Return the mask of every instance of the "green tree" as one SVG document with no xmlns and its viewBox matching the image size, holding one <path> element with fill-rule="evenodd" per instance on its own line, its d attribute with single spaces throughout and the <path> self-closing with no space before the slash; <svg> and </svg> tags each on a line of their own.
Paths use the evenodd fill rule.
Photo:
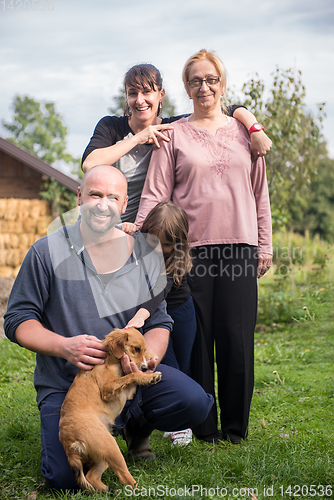
<svg viewBox="0 0 334 500">
<path fill-rule="evenodd" d="M 67 132 L 67 127 L 63 124 L 61 115 L 56 110 L 54 102 L 39 102 L 26 95 L 25 96 L 15 95 L 13 102 L 13 110 L 14 110 L 12 122 L 3 121 L 3 126 L 10 134 L 7 139 L 34 154 L 41 159 L 54 166 L 59 162 L 63 162 L 69 165 L 73 173 L 79 175 L 80 170 L 79 163 L 79 159 L 75 158 L 66 151 L 67 146 L 66 142 Z M 41 184 L 41 197 L 51 202 L 54 215 L 68 210 L 76 206 L 76 195 L 57 183 L 53 178 L 48 181 Z"/>
<path fill-rule="evenodd" d="M 176 111 L 175 103 L 170 99 L 168 94 L 166 93 L 162 103 L 162 110 L 161 117 L 165 118 L 169 117 L 174 116 L 177 114 Z"/>
<path fill-rule="evenodd" d="M 126 99 L 124 88 L 120 88 L 117 95 L 112 98 L 113 104 L 108 108 L 108 112 L 116 116 L 122 116 L 124 113 L 124 106 Z M 176 115 L 176 110 L 175 105 L 172 100 L 171 101 L 169 97 L 166 93 L 162 105 L 162 110 L 161 117 L 168 117 Z"/>
<path fill-rule="evenodd" d="M 321 238 L 329 242 L 334 243 L 334 193 L 333 189 L 334 183 L 334 160 L 329 158 L 323 158 L 319 164 L 316 179 L 311 183 L 302 199 L 302 203 L 292 206 L 292 218 L 291 225 L 293 229 L 304 234 L 308 229 L 312 237 L 319 233 Z"/>
<path fill-rule="evenodd" d="M 118 116 L 122 116 L 124 113 L 124 107 L 126 98 L 124 89 L 121 87 L 116 95 L 112 97 L 112 105 L 108 108 L 108 112 L 112 115 Z"/>
<path fill-rule="evenodd" d="M 273 84 L 266 99 L 265 94 L 265 85 L 257 76 L 244 84 L 242 89 L 244 105 L 256 115 L 259 122 L 263 123 L 266 132 L 273 142 L 273 146 L 270 152 L 266 155 L 267 173 L 272 209 L 273 222 L 274 228 L 288 224 L 291 218 L 292 203 L 304 196 L 304 187 L 309 185 L 316 174 L 320 161 L 326 154 L 324 139 L 322 133 L 322 121 L 325 116 L 323 103 L 317 105 L 317 117 L 313 116 L 307 108 L 305 101 L 305 88 L 301 79 L 301 71 L 295 72 L 291 69 L 284 71 L 278 67 L 274 73 Z"/>
</svg>

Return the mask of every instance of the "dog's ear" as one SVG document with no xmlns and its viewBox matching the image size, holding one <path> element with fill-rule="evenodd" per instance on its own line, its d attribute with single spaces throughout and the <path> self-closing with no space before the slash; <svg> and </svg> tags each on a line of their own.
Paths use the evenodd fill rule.
<svg viewBox="0 0 334 500">
<path fill-rule="evenodd" d="M 114 331 L 107 335 L 104 342 L 108 349 L 117 359 L 121 358 L 125 350 L 125 344 L 127 340 L 128 336 L 126 330 L 115 329 Z"/>
</svg>

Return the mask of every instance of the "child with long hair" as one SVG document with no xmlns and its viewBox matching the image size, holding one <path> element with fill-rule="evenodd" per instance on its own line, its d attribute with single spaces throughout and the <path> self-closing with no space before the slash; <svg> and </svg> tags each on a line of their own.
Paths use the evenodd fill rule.
<svg viewBox="0 0 334 500">
<path fill-rule="evenodd" d="M 170 201 L 164 201 L 156 205 L 148 214 L 142 226 L 141 231 L 146 237 L 148 243 L 155 248 L 160 241 L 165 262 L 167 281 L 167 285 L 163 293 L 152 299 L 145 307 L 141 307 L 133 318 L 128 322 L 127 327 L 133 326 L 139 328 L 143 325 L 145 321 L 154 311 L 164 297 L 167 303 L 167 311 L 174 321 L 173 331 L 171 333 L 168 347 L 162 362 L 163 363 L 178 369 L 190 376 L 191 370 L 191 354 L 196 332 L 196 321 L 194 305 L 187 279 L 187 275 L 191 269 L 192 263 L 188 245 L 188 217 L 184 210 Z M 171 436 L 175 444 L 188 444 L 192 439 L 192 433 L 190 429 L 165 434 Z M 123 223 L 123 231 L 133 233 L 135 229 L 134 224 L 128 223 Z"/>
</svg>

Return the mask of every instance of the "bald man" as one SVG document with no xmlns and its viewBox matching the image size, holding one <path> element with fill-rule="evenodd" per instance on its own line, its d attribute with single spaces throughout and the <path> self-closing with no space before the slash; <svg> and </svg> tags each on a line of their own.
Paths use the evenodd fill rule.
<svg viewBox="0 0 334 500">
<path fill-rule="evenodd" d="M 125 211 L 127 202 L 127 182 L 123 174 L 114 167 L 102 165 L 90 169 L 84 177 L 77 196 L 82 216 L 75 224 L 64 226 L 54 233 L 37 241 L 31 248 L 25 258 L 13 287 L 5 317 L 5 333 L 10 340 L 37 354 L 34 380 L 41 420 L 42 474 L 51 487 L 58 489 L 76 489 L 77 485 L 58 436 L 61 405 L 78 369 L 91 370 L 95 364 L 103 364 L 106 356 L 105 348 L 101 341 L 113 328 L 124 328 L 135 313 L 153 294 L 159 294 L 163 285 L 161 280 L 163 258 L 149 246 L 141 233 L 129 236 L 115 225 Z M 123 431 L 128 447 L 128 454 L 133 458 L 150 459 L 155 458 L 150 446 L 149 437 L 154 428 L 163 431 L 178 430 L 194 426 L 204 421 L 213 403 L 212 396 L 205 393 L 201 387 L 183 373 L 160 363 L 166 350 L 172 323 L 164 300 L 142 328 L 148 351 L 158 354 L 158 361 L 151 360 L 150 369 L 154 371 L 157 366 L 163 375 L 160 384 L 139 388 L 133 400 L 128 401 L 116 424 Z M 135 369 L 123 355 L 122 363 L 124 374 Z"/>
</svg>

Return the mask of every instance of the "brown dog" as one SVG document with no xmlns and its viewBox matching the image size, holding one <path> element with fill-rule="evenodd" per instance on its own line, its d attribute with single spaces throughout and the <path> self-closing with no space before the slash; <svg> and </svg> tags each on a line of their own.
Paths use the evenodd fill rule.
<svg viewBox="0 0 334 500">
<path fill-rule="evenodd" d="M 104 343 L 107 347 L 108 355 L 103 365 L 95 365 L 91 371 L 80 370 L 76 376 L 63 402 L 59 426 L 59 437 L 64 448 L 70 465 L 79 486 L 83 489 L 89 489 L 107 491 L 108 487 L 101 481 L 102 474 L 109 466 L 115 471 L 122 485 L 130 485 L 133 489 L 136 484 L 128 469 L 124 458 L 114 438 L 109 431 L 116 418 L 121 412 L 127 400 L 133 398 L 137 385 L 143 385 L 154 384 L 160 381 L 162 373 L 158 372 L 148 374 L 135 372 L 125 375 L 122 370 L 120 359 L 125 352 L 141 371 L 147 371 L 147 363 L 145 355 L 146 347 L 144 338 L 139 331 L 134 328 L 123 330 L 116 329 L 105 337 Z M 83 464 L 90 468 L 85 477 L 83 470 Z"/>
</svg>

